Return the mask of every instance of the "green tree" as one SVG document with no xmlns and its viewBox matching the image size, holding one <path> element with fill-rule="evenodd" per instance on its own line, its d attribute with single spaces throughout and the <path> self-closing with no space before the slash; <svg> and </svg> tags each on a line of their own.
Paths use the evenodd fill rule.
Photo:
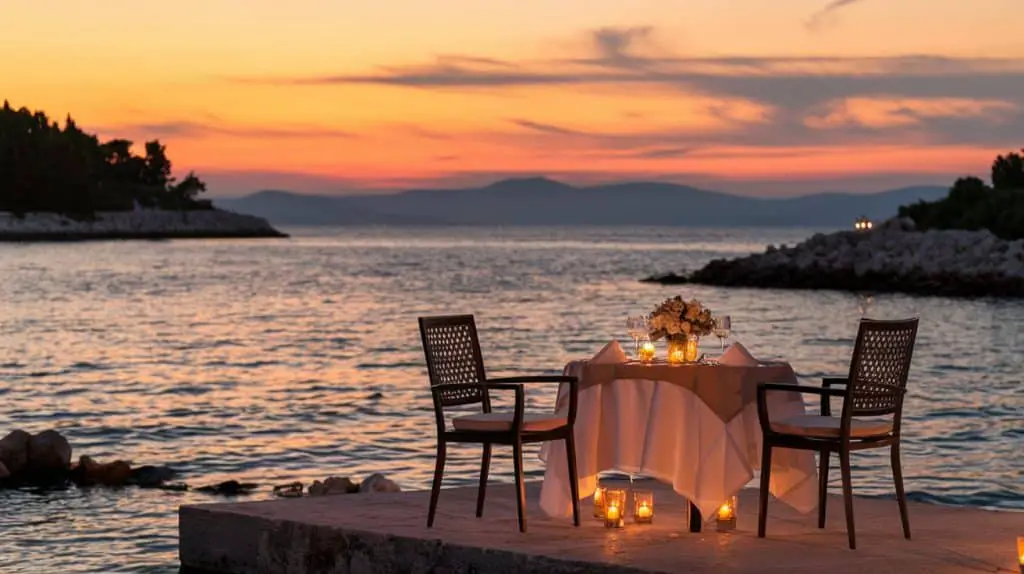
<svg viewBox="0 0 1024 574">
<path fill-rule="evenodd" d="M 144 156 L 134 155 L 132 142 L 125 139 L 114 139 L 101 143 L 95 135 L 84 132 L 70 116 L 66 117 L 63 128 L 41 111 L 31 111 L 24 107 L 15 109 L 5 100 L 0 112 L 0 210 L 21 214 L 39 211 L 57 212 L 89 218 L 95 211 L 131 210 L 136 203 L 151 206 L 173 205 L 176 210 L 211 209 L 211 202 L 198 200 L 197 196 L 205 190 L 205 184 L 193 174 L 180 184 L 175 184 L 172 175 L 172 164 L 166 153 L 166 147 L 156 140 L 146 142 Z"/>
<path fill-rule="evenodd" d="M 1003 239 L 1024 239 L 1024 163 L 1020 154 L 1010 153 L 995 160 L 992 167 L 992 187 L 976 177 L 964 177 L 956 181 L 945 198 L 934 202 L 920 202 L 899 208 L 899 216 L 913 219 L 918 229 L 965 229 L 970 230 L 987 229 Z"/>
<path fill-rule="evenodd" d="M 999 155 L 993 163 L 991 172 L 992 184 L 995 189 L 1005 189 L 1024 190 L 1024 159 L 1021 154 L 1015 153 L 1009 153 L 1005 156 Z"/>
</svg>

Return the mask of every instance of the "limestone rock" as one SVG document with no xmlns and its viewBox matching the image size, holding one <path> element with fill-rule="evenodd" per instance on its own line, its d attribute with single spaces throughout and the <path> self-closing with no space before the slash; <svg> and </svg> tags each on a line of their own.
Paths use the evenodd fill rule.
<svg viewBox="0 0 1024 574">
<path fill-rule="evenodd" d="M 359 485 L 359 493 L 374 492 L 400 492 L 401 490 L 397 484 L 379 473 L 374 473 L 368 477 Z"/>
<path fill-rule="evenodd" d="M 273 487 L 273 492 L 274 496 L 285 498 L 298 498 L 303 496 L 303 485 L 300 481 Z"/>
<path fill-rule="evenodd" d="M 235 480 L 230 480 L 215 485 L 211 485 L 198 488 L 195 490 L 198 492 L 228 496 L 232 496 L 248 494 L 258 486 L 252 483 L 241 483 Z"/>
<path fill-rule="evenodd" d="M 22 430 L 14 430 L 0 440 L 0 461 L 6 468 L 10 475 L 16 475 L 22 472 L 27 467 L 28 461 L 28 446 L 32 435 Z"/>
<path fill-rule="evenodd" d="M 129 482 L 143 488 L 148 488 L 157 487 L 174 478 L 176 475 L 175 471 L 168 467 L 164 466 L 159 466 L 145 465 L 132 470 Z"/>
<path fill-rule="evenodd" d="M 310 496 L 321 496 L 356 493 L 360 491 L 360 486 L 351 481 L 348 477 L 329 477 L 322 482 L 318 481 L 314 481 L 308 488 L 308 492 Z"/>
<path fill-rule="evenodd" d="M 81 486 L 101 485 L 106 486 L 122 486 L 128 483 L 132 475 L 130 463 L 120 460 L 107 463 L 99 463 L 88 456 L 84 455 L 80 457 L 79 462 L 71 474 L 72 481 Z"/>
<path fill-rule="evenodd" d="M 65 473 L 70 467 L 72 452 L 70 444 L 59 432 L 52 430 L 47 430 L 31 436 L 28 442 L 28 471 L 37 474 Z"/>
<path fill-rule="evenodd" d="M 816 234 L 794 247 L 768 245 L 763 253 L 729 260 L 715 259 L 695 272 L 685 275 L 668 274 L 649 278 L 644 281 L 663 283 L 693 283 L 727 286 L 917 293 L 927 295 L 1024 297 L 1024 240 L 1008 241 L 1000 239 L 987 230 L 932 230 L 917 232 L 911 219 L 894 217 L 868 232 L 842 231 L 827 235 Z"/>
</svg>

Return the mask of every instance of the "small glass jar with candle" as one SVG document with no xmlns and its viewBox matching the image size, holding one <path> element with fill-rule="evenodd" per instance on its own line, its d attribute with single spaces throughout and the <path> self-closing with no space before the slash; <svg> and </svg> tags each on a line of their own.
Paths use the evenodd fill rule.
<svg viewBox="0 0 1024 574">
<path fill-rule="evenodd" d="M 644 490 L 638 490 L 633 492 L 633 514 L 634 522 L 638 524 L 649 524 L 653 522 L 654 508 L 654 496 L 653 492 Z"/>
<path fill-rule="evenodd" d="M 737 505 L 738 501 L 736 496 L 731 496 L 716 510 L 716 517 L 717 531 L 722 532 L 728 532 L 736 529 L 737 521 Z"/>
<path fill-rule="evenodd" d="M 670 339 L 666 342 L 668 343 L 667 358 L 668 362 L 672 364 L 681 364 L 686 362 L 686 349 L 687 341 L 680 339 Z"/>
<path fill-rule="evenodd" d="M 1017 536 L 1017 554 L 1020 573 L 1024 574 L 1024 536 Z"/>
<path fill-rule="evenodd" d="M 638 359 L 643 362 L 650 362 L 654 360 L 656 353 L 656 348 L 653 342 L 648 339 L 643 341 L 640 345 L 638 353 Z"/>
<path fill-rule="evenodd" d="M 605 515 L 605 496 L 607 489 L 604 487 L 598 486 L 595 491 L 593 498 L 593 516 L 596 518 L 603 519 Z"/>
<path fill-rule="evenodd" d="M 626 508 L 626 491 L 619 489 L 608 489 L 605 493 L 604 522 L 606 528 L 623 528 L 625 523 L 624 518 Z"/>
</svg>

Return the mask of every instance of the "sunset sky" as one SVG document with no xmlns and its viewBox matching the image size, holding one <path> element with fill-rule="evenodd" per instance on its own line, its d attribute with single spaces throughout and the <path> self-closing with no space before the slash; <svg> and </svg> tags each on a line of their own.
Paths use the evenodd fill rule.
<svg viewBox="0 0 1024 574">
<path fill-rule="evenodd" d="M 782 195 L 825 190 L 873 191 L 911 183 L 950 183 L 952 176 L 986 173 L 994 155 L 1024 147 L 1024 19 L 1019 0 L 517 0 L 178 0 L 174 2 L 21 0 L 6 3 L 0 21 L 0 94 L 14 105 L 42 109 L 59 118 L 70 112 L 81 126 L 102 136 L 166 142 L 177 172 L 193 169 L 210 182 L 212 195 L 236 194 L 271 187 L 310 192 L 337 192 L 486 183 L 500 177 L 546 175 L 574 183 L 656 179 L 753 194 Z"/>
</svg>

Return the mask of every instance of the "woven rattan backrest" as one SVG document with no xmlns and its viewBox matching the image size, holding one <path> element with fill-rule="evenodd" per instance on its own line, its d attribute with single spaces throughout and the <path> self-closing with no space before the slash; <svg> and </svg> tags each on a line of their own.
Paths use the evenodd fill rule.
<svg viewBox="0 0 1024 574">
<path fill-rule="evenodd" d="M 903 320 L 873 320 L 865 319 L 861 321 L 850 368 L 847 400 L 850 414 L 854 416 L 872 416 L 896 413 L 901 406 L 908 378 L 919 320 L 914 318 Z"/>
<path fill-rule="evenodd" d="M 445 385 L 483 384 L 486 377 L 475 322 L 472 315 L 423 317 L 418 320 L 431 385 L 439 397 L 441 406 L 457 406 L 484 402 L 486 395 L 483 387 L 462 387 L 445 389 Z"/>
</svg>

